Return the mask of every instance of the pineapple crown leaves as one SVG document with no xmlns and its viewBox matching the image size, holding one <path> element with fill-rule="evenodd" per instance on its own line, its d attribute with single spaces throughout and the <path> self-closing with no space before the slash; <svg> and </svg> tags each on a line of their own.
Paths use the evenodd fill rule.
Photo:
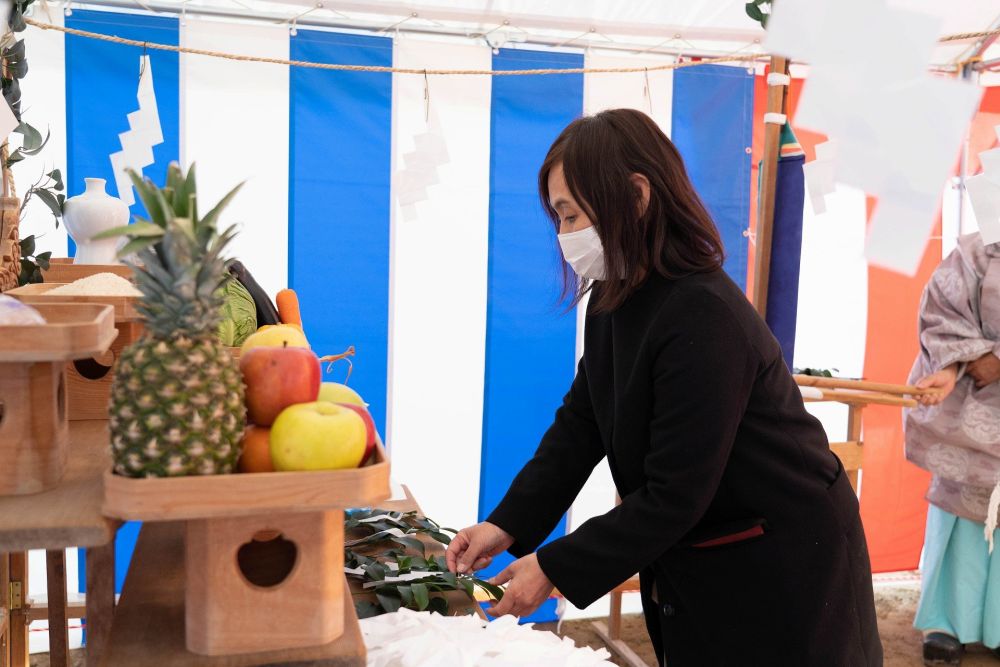
<svg viewBox="0 0 1000 667">
<path fill-rule="evenodd" d="M 194 165 L 186 175 L 177 164 L 170 164 L 166 184 L 162 189 L 130 169 L 128 173 L 149 215 L 148 219 L 136 217 L 135 223 L 104 232 L 94 238 L 126 237 L 128 241 L 119 252 L 119 257 L 135 257 L 124 261 L 133 269 L 136 285 L 145 295 L 136 308 L 146 320 L 147 327 L 154 336 L 167 337 L 177 334 L 194 336 L 216 330 L 223 301 L 220 290 L 230 278 L 228 270 L 231 261 L 223 256 L 223 252 L 236 235 L 235 225 L 218 232 L 219 216 L 243 185 L 233 188 L 204 218 L 198 215 Z"/>
</svg>

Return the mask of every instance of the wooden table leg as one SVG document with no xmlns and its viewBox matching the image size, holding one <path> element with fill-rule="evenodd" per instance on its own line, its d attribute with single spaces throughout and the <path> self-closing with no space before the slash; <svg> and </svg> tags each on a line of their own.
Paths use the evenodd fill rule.
<svg viewBox="0 0 1000 667">
<path fill-rule="evenodd" d="M 49 664 L 53 667 L 69 667 L 69 644 L 67 620 L 67 594 L 66 579 L 65 550 L 46 550 L 47 578 L 48 619 L 49 651 Z"/>
<path fill-rule="evenodd" d="M 610 595 L 609 634 L 612 639 L 617 640 L 621 638 L 622 615 L 622 593 L 613 591 Z"/>
<path fill-rule="evenodd" d="M 9 554 L 9 569 L 10 583 L 14 585 L 20 584 L 20 603 L 12 606 L 9 625 L 10 641 L 10 659 L 11 667 L 27 667 L 29 661 L 28 626 L 26 610 L 25 606 L 28 594 L 28 560 L 27 553 L 19 552 Z"/>
<path fill-rule="evenodd" d="M 859 405 L 848 405 L 848 417 L 847 440 L 863 444 L 862 437 L 862 420 L 863 406 Z M 848 476 L 853 489 L 857 494 L 858 490 L 858 470 L 848 471 Z M 863 459 L 863 446 L 862 448 L 862 461 Z M 860 468 L 863 469 L 863 462 Z"/>
<path fill-rule="evenodd" d="M 10 636 L 9 625 L 10 621 L 9 594 L 10 575 L 8 554 L 0 552 L 0 614 L 2 618 L 0 622 L 0 667 L 10 667 Z"/>
<path fill-rule="evenodd" d="M 90 667 L 97 667 L 106 649 L 111 629 L 115 603 L 115 543 L 113 538 L 110 543 L 99 547 L 88 548 L 86 554 L 86 664 Z"/>
</svg>

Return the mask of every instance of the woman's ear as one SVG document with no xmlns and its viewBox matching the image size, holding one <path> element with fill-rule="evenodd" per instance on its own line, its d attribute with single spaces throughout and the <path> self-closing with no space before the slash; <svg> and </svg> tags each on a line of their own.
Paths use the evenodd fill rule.
<svg viewBox="0 0 1000 667">
<path fill-rule="evenodd" d="M 649 205 L 650 197 L 650 184 L 647 177 L 638 173 L 633 173 L 630 177 L 631 182 L 637 191 L 639 207 L 639 215 L 644 215 Z"/>
</svg>

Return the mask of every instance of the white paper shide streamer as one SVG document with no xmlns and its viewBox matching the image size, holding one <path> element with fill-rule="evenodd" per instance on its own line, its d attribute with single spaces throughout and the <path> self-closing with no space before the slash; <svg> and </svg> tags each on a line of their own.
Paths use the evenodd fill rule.
<svg viewBox="0 0 1000 667">
<path fill-rule="evenodd" d="M 153 147 L 163 142 L 163 138 L 153 84 L 153 75 L 149 55 L 140 56 L 140 76 L 137 94 L 138 110 L 128 113 L 129 130 L 118 135 L 122 150 L 110 155 L 119 198 L 130 206 L 134 203 L 133 189 L 126 170 L 131 169 L 141 173 L 142 169 L 154 163 Z"/>
<path fill-rule="evenodd" d="M 983 168 L 981 173 L 966 180 L 966 188 L 984 244 L 991 244 L 1000 242 L 1000 146 L 978 154 Z M 1000 124 L 994 129 L 1000 140 Z"/>
<path fill-rule="evenodd" d="M 429 112 L 426 131 L 413 136 L 414 150 L 402 154 L 403 167 L 397 175 L 396 186 L 397 196 L 405 220 L 414 220 L 417 216 L 417 203 L 428 199 L 428 188 L 440 182 L 438 168 L 449 161 L 447 146 L 440 123 L 436 114 Z"/>
<path fill-rule="evenodd" d="M 836 144 L 832 141 L 827 141 L 815 146 L 816 156 L 814 160 L 805 164 L 803 168 L 805 181 L 814 213 L 818 215 L 826 212 L 826 196 L 832 194 L 836 191 Z"/>
<path fill-rule="evenodd" d="M 996 530 L 998 521 L 998 513 L 1000 513 L 1000 480 L 998 480 L 992 492 L 988 503 L 987 516 L 984 529 L 984 536 L 988 543 L 988 550 L 991 555 L 994 549 L 994 534 Z"/>
<path fill-rule="evenodd" d="M 866 243 L 866 255 L 870 263 L 909 275 L 915 275 L 937 216 L 941 195 L 970 118 L 982 96 L 982 89 L 976 85 L 931 76 L 926 69 L 942 26 L 939 18 L 892 6 L 884 0 L 785 0 L 776 4 L 768 25 L 767 50 L 810 62 L 810 72 L 796 114 L 797 125 L 827 134 L 837 141 L 837 181 L 879 197 Z M 812 182 L 820 181 L 821 191 L 827 178 L 822 174 L 813 174 Z M 810 194 L 814 207 L 820 202 L 812 188 Z M 821 165 L 806 171 L 822 171 Z"/>
<path fill-rule="evenodd" d="M 513 667 L 517 666 L 574 667 L 596 667 L 612 666 L 609 653 L 603 649 L 596 651 L 588 647 L 576 647 L 571 639 L 558 637 L 552 633 L 533 630 L 530 625 L 520 626 L 515 618 L 506 616 L 489 623 L 475 616 L 447 617 L 428 612 L 417 612 L 404 608 L 397 612 L 362 620 L 361 628 L 368 651 L 367 667 Z"/>
</svg>

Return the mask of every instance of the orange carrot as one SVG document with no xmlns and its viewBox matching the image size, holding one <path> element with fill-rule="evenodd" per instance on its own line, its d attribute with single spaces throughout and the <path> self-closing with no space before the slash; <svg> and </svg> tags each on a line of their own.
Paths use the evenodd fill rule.
<svg viewBox="0 0 1000 667">
<path fill-rule="evenodd" d="M 280 319 L 282 323 L 296 325 L 302 328 L 302 322 L 299 304 L 297 296 L 294 290 L 290 289 L 282 289 L 276 295 L 276 303 Z"/>
</svg>

